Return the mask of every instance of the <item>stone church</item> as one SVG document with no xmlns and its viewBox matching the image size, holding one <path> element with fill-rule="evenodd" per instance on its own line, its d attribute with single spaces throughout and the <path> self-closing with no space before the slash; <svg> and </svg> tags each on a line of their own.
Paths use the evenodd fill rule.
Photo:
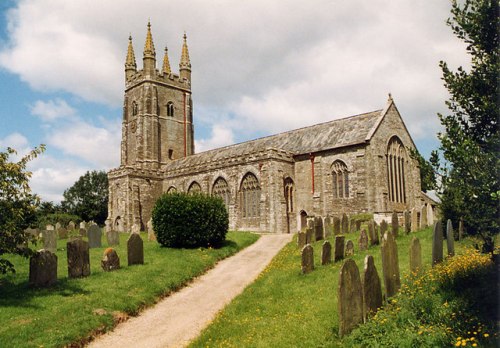
<svg viewBox="0 0 500 348">
<path fill-rule="evenodd" d="M 370 212 L 384 214 L 419 208 L 423 204 L 418 163 L 409 156 L 409 149 L 415 149 L 415 145 L 391 96 L 382 109 L 339 119 L 200 153 L 195 153 L 194 144 L 193 102 L 191 90 L 191 66 L 185 34 L 178 74 L 171 71 L 167 49 L 164 54 L 161 69 L 157 69 L 156 54 L 149 22 L 141 69 L 137 68 L 132 41 L 130 37 L 125 65 L 125 90 L 122 127 L 121 162 L 119 168 L 109 171 L 109 209 L 108 226 L 119 231 L 136 231 L 145 229 L 157 197 L 170 192 L 200 192 L 221 197 L 229 213 L 230 229 L 282 233 L 293 233 L 305 226 L 307 216 L 322 216 Z"/>
</svg>

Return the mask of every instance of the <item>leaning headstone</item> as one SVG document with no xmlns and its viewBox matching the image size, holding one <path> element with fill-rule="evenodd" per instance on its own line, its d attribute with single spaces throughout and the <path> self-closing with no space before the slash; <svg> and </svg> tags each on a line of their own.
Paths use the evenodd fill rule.
<svg viewBox="0 0 500 348">
<path fill-rule="evenodd" d="M 374 258 L 370 255 L 366 255 L 364 262 L 363 287 L 364 311 L 366 319 L 376 313 L 378 309 L 382 307 L 382 296 L 381 281 L 374 263 Z"/>
<path fill-rule="evenodd" d="M 144 254 L 143 243 L 142 239 L 139 234 L 132 233 L 129 238 L 127 242 L 127 246 L 128 264 L 130 266 L 136 264 L 144 264 Z"/>
<path fill-rule="evenodd" d="M 301 231 L 298 232 L 297 243 L 299 250 L 303 250 L 301 249 L 307 244 L 306 241 L 306 233 Z"/>
<path fill-rule="evenodd" d="M 353 233 L 357 231 L 356 228 L 357 224 L 356 220 L 352 219 L 350 221 L 349 230 L 352 234 Z"/>
<path fill-rule="evenodd" d="M 59 227 L 61 228 L 57 229 L 57 234 L 59 239 L 67 239 L 68 235 L 68 230 L 66 228 L 62 227 Z"/>
<path fill-rule="evenodd" d="M 119 245 L 120 240 L 119 233 L 120 232 L 116 231 L 111 230 L 111 231 L 106 232 L 107 245 L 110 246 L 115 246 Z"/>
<path fill-rule="evenodd" d="M 427 204 L 427 224 L 431 227 L 435 220 L 434 218 L 433 209 L 431 204 Z"/>
<path fill-rule="evenodd" d="M 150 218 L 147 223 L 148 239 L 148 241 L 155 241 L 157 240 L 154 229 L 153 228 L 152 218 Z"/>
<path fill-rule="evenodd" d="M 422 229 L 427 227 L 428 226 L 427 213 L 427 209 L 426 204 L 424 204 L 421 209 L 420 216 L 420 224 L 419 224 Z"/>
<path fill-rule="evenodd" d="M 368 237 L 366 232 L 364 229 L 360 232 L 360 236 L 358 242 L 359 250 L 362 251 L 367 250 L 368 248 Z"/>
<path fill-rule="evenodd" d="M 53 253 L 55 253 L 57 249 L 57 238 L 56 231 L 54 230 L 44 230 L 43 232 L 42 230 L 43 247 L 44 249 L 49 251 Z"/>
<path fill-rule="evenodd" d="M 323 243 L 322 247 L 321 260 L 321 264 L 323 265 L 330 264 L 332 261 L 332 256 L 331 249 L 332 251 L 331 243 L 327 240 L 326 239 Z"/>
<path fill-rule="evenodd" d="M 308 244 L 302 249 L 302 256 L 301 265 L 302 273 L 305 274 L 312 272 L 314 268 L 314 263 L 313 250 L 312 245 Z"/>
<path fill-rule="evenodd" d="M 333 233 L 335 236 L 341 234 L 341 222 L 340 218 L 336 217 L 333 217 Z"/>
<path fill-rule="evenodd" d="M 433 234 L 432 247 L 432 264 L 434 265 L 439 263 L 443 261 L 443 239 L 442 224 L 440 220 L 437 220 L 434 224 Z"/>
<path fill-rule="evenodd" d="M 73 278 L 84 277 L 90 275 L 89 243 L 83 240 L 79 239 L 75 239 L 67 242 L 67 251 L 68 273 L 68 278 Z"/>
<path fill-rule="evenodd" d="M 37 251 L 34 255 L 30 257 L 29 280 L 29 285 L 36 287 L 47 287 L 52 285 L 57 282 L 57 255 L 56 255 L 48 250 L 41 250 Z"/>
<path fill-rule="evenodd" d="M 352 259 L 347 259 L 343 264 L 340 271 L 338 290 L 338 307 L 339 329 L 339 336 L 342 337 L 349 333 L 361 323 L 363 322 L 363 300 L 361 280 L 358 267 Z"/>
<path fill-rule="evenodd" d="M 385 234 L 386 231 L 388 231 L 388 225 L 386 221 L 385 220 L 382 220 L 381 224 L 380 222 L 380 238 L 382 239 Z"/>
<path fill-rule="evenodd" d="M 314 228 L 315 240 L 318 241 L 323 239 L 323 221 L 321 217 L 319 216 L 318 216 L 314 218 Z"/>
<path fill-rule="evenodd" d="M 418 231 L 419 228 L 418 223 L 418 213 L 416 208 L 413 208 L 411 211 L 411 231 L 414 232 Z"/>
<path fill-rule="evenodd" d="M 410 250 L 409 254 L 410 264 L 410 271 L 413 272 L 418 272 L 422 267 L 421 248 L 420 243 L 418 238 L 414 237 L 413 237 L 410 244 Z"/>
<path fill-rule="evenodd" d="M 112 271 L 120 268 L 120 261 L 117 252 L 112 248 L 107 248 L 104 252 L 103 258 L 101 261 L 101 266 L 104 271 Z"/>
<path fill-rule="evenodd" d="M 354 255 L 354 242 L 353 244 L 352 240 L 347 240 L 346 244 L 345 245 L 345 257 Z"/>
<path fill-rule="evenodd" d="M 345 236 L 341 235 L 343 236 L 337 236 L 336 235 L 335 240 L 334 261 L 336 262 L 342 260 L 344 257 L 344 252 L 345 244 L 344 246 L 345 240 Z"/>
<path fill-rule="evenodd" d="M 102 245 L 101 239 L 102 237 L 102 232 L 101 228 L 97 225 L 91 225 L 88 229 L 87 233 L 89 245 L 90 248 L 100 248 Z"/>
<path fill-rule="evenodd" d="M 72 231 L 76 229 L 76 225 L 75 222 L 71 221 L 68 224 L 67 229 L 70 231 Z"/>
<path fill-rule="evenodd" d="M 451 220 L 449 218 L 447 221 L 447 229 L 446 233 L 447 237 L 447 246 L 448 256 L 453 256 L 455 255 L 454 246 L 454 234 Z"/>
<path fill-rule="evenodd" d="M 394 211 L 391 217 L 391 224 L 392 232 L 395 238 L 397 238 L 399 235 L 399 221 L 398 214 L 395 212 Z"/>
<path fill-rule="evenodd" d="M 462 240 L 463 236 L 464 228 L 463 219 L 460 219 L 459 221 L 458 236 L 458 240 Z"/>
<path fill-rule="evenodd" d="M 411 232 L 411 215 L 410 211 L 404 211 L 404 230 L 407 235 Z"/>
<path fill-rule="evenodd" d="M 341 234 L 345 234 L 349 233 L 349 223 L 348 219 L 347 214 L 344 213 L 342 216 L 341 223 Z"/>
<path fill-rule="evenodd" d="M 313 242 L 313 229 L 309 228 L 306 228 L 306 244 L 309 244 Z"/>
<path fill-rule="evenodd" d="M 382 266 L 384 282 L 386 293 L 386 298 L 392 297 L 394 295 L 399 291 L 401 285 L 400 280 L 399 266 L 398 259 L 397 246 L 392 232 L 388 231 L 383 236 L 381 244 Z"/>
</svg>

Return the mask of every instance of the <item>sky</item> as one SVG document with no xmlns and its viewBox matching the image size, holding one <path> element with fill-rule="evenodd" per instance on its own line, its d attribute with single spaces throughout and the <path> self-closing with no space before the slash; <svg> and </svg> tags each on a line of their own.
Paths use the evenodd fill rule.
<svg viewBox="0 0 500 348">
<path fill-rule="evenodd" d="M 119 166 L 122 109 L 124 89 L 124 65 L 129 35 L 132 36 L 138 67 L 142 67 L 142 53 L 149 19 L 157 56 L 157 64 L 160 69 L 164 47 L 168 46 L 170 63 L 173 71 L 177 73 L 183 35 L 186 31 L 191 60 L 196 152 L 331 120 L 384 108 L 391 94 L 418 149 L 426 157 L 439 146 L 437 135 L 441 128 L 437 114 L 447 112 L 445 104 L 448 94 L 442 83 L 439 61 L 444 60 L 453 68 L 470 65 L 463 43 L 456 38 L 446 24 L 450 9 L 450 1 L 378 0 L 298 0 L 207 1 L 173 0 L 166 1 L 144 0 L 0 0 L 0 152 L 11 146 L 22 154 L 41 144 L 46 144 L 47 150 L 28 166 L 33 174 L 29 186 L 46 201 L 60 202 L 64 191 L 88 170 L 108 170 Z"/>
</svg>

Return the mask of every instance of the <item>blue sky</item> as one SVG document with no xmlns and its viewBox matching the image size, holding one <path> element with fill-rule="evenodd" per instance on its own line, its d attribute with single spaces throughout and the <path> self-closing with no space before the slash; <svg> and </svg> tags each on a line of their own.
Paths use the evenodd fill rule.
<svg viewBox="0 0 500 348">
<path fill-rule="evenodd" d="M 164 46 L 168 44 L 170 63 L 175 72 L 178 68 L 183 32 L 187 31 L 193 72 L 193 87 L 196 152 L 342 117 L 383 108 L 390 91 L 417 146 L 425 156 L 438 146 L 436 135 L 440 128 L 436 112 L 446 112 L 444 102 L 448 95 L 440 79 L 439 60 L 446 60 L 451 66 L 468 65 L 464 47 L 445 24 L 450 6 L 447 1 L 418 2 L 407 0 L 341 1 L 325 0 L 274 2 L 259 0 L 248 2 L 218 0 L 213 2 L 172 0 L 167 2 L 122 0 L 1 0 L 0 5 L 0 149 L 11 145 L 22 153 L 42 143 L 47 144 L 47 151 L 30 165 L 33 175 L 31 186 L 45 200 L 60 201 L 63 192 L 88 170 L 108 170 L 118 165 L 124 76 L 123 69 L 128 35 L 132 34 L 137 63 L 140 68 L 147 21 L 151 20 L 157 60 L 161 61 Z"/>
</svg>

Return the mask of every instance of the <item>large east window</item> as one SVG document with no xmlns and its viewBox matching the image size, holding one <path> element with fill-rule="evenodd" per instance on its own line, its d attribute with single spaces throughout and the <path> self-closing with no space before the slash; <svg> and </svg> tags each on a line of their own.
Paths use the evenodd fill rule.
<svg viewBox="0 0 500 348">
<path fill-rule="evenodd" d="M 387 152 L 387 161 L 388 185 L 389 201 L 397 203 L 406 203 L 406 189 L 405 176 L 406 150 L 400 139 L 395 136 L 389 141 Z"/>
</svg>

